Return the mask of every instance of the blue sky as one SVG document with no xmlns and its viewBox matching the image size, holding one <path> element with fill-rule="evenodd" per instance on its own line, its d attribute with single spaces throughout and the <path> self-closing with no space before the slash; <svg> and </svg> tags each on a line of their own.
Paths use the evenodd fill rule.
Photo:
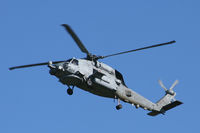
<svg viewBox="0 0 200 133">
<path fill-rule="evenodd" d="M 36 0 L 32 1 L 22 0 L 9 0 L 0 2 L 0 42 L 1 46 L 0 53 L 1 64 L 0 75 L 1 82 L 0 97 L 0 132 L 5 133 L 11 133 L 15 132 L 26 133 L 38 133 L 91 132 L 101 133 L 104 132 L 152 132 L 156 133 L 181 132 L 183 133 L 199 131 L 199 95 L 200 91 L 199 86 L 200 65 L 199 61 L 200 53 L 199 39 L 200 23 L 199 15 L 200 11 L 199 7 L 200 3 L 198 0 L 169 0 L 165 1 L 155 0 L 144 0 L 136 1 L 128 0 L 124 1 L 116 0 L 103 0 L 99 1 L 89 0 L 59 0 L 55 1 L 51 0 Z M 174 45 L 161 47 L 113 57 L 102 60 L 104 62 L 119 70 L 124 76 L 126 84 L 132 89 L 154 102 L 161 98 L 165 93 L 158 83 L 158 79 L 163 80 L 164 84 L 168 87 L 177 79 L 181 82 L 174 88 L 178 95 L 175 97 L 185 103 L 184 104 L 167 112 L 167 114 L 154 117 L 146 115 L 147 111 L 140 109 L 136 109 L 130 105 L 123 103 L 123 109 L 119 111 L 115 110 L 116 103 L 111 99 L 104 98 L 93 95 L 76 88 L 73 96 L 68 96 L 66 93 L 67 86 L 60 84 L 56 78 L 49 75 L 48 70 L 46 66 L 10 71 L 7 69 L 12 66 L 42 62 L 53 60 L 63 60 L 73 57 L 81 58 L 85 56 L 78 48 L 63 27 L 59 26 L 64 23 L 69 24 L 78 35 L 89 51 L 98 55 L 106 55 L 108 54 L 174 40 L 178 42 Z"/>
</svg>

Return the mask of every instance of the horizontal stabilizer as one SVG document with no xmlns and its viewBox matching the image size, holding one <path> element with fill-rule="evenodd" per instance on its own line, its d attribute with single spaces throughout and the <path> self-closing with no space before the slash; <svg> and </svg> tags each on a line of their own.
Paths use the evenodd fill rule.
<svg viewBox="0 0 200 133">
<path fill-rule="evenodd" d="M 149 112 L 148 115 L 153 116 L 155 116 L 161 113 L 162 112 L 156 111 L 151 111 L 153 112 Z"/>
<path fill-rule="evenodd" d="M 167 105 L 162 108 L 163 110 L 167 111 L 177 106 L 182 104 L 183 103 L 177 100 Z"/>
<path fill-rule="evenodd" d="M 167 105 L 162 107 L 161 111 L 153 111 L 148 113 L 148 115 L 153 116 L 155 116 L 161 113 L 164 114 L 165 112 L 166 111 L 167 111 L 177 106 L 182 104 L 182 102 L 181 102 L 177 100 Z"/>
</svg>

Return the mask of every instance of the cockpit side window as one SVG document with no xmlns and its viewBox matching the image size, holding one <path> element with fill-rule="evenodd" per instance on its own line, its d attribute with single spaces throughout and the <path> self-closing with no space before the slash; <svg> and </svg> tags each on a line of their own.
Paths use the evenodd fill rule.
<svg viewBox="0 0 200 133">
<path fill-rule="evenodd" d="M 72 60 L 72 64 L 77 65 L 78 65 L 78 60 L 74 59 Z"/>
</svg>

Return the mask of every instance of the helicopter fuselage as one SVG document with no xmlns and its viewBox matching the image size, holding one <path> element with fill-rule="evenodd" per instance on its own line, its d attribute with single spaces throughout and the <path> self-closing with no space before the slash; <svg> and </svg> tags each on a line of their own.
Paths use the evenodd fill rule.
<svg viewBox="0 0 200 133">
<path fill-rule="evenodd" d="M 52 65 L 53 64 L 49 64 L 50 71 L 49 71 L 51 75 L 55 75 L 59 80 L 62 84 L 69 86 L 76 86 L 81 89 L 89 92 L 99 96 L 110 98 L 118 99 L 136 106 L 137 107 L 142 107 L 149 110 L 153 110 L 154 108 L 154 103 L 153 103 L 147 99 L 130 89 L 125 85 L 123 77 L 120 72 L 119 72 L 111 67 L 101 62 L 96 61 L 92 61 L 85 59 L 77 59 L 73 58 L 69 60 L 68 61 Z"/>
<path fill-rule="evenodd" d="M 49 64 L 50 70 L 50 74 L 55 75 L 59 80 L 62 83 L 69 86 L 76 86 L 79 88 L 94 94 L 105 97 L 111 98 L 115 98 L 117 89 L 121 84 L 125 86 L 123 79 L 117 79 L 116 76 L 116 70 L 105 64 L 101 62 L 96 61 L 92 61 L 84 59 L 76 59 L 74 58 L 64 62 L 53 65 Z M 123 78 L 122 75 L 121 78 Z M 119 72 L 118 73 L 121 75 Z"/>
</svg>

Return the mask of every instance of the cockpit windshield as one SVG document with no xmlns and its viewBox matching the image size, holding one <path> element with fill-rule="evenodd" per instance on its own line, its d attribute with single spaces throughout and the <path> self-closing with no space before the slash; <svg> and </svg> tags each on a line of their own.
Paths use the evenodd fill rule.
<svg viewBox="0 0 200 133">
<path fill-rule="evenodd" d="M 68 59 L 66 62 L 70 63 L 72 59 Z"/>
<path fill-rule="evenodd" d="M 65 61 L 64 65 L 63 63 L 64 68 L 67 68 L 69 64 L 72 64 L 78 66 L 79 65 L 79 61 L 77 59 L 73 58 L 71 59 L 67 59 L 69 60 Z"/>
<path fill-rule="evenodd" d="M 78 66 L 78 60 L 77 59 L 73 59 L 72 61 L 72 65 L 73 64 Z"/>
<path fill-rule="evenodd" d="M 78 65 L 79 64 L 77 59 L 73 58 L 71 59 L 69 59 L 65 62 L 69 63 L 73 63 L 71 64 Z"/>
<path fill-rule="evenodd" d="M 78 65 L 78 60 L 74 58 L 70 59 L 69 59 L 65 62 L 70 63 L 71 63 L 75 65 Z"/>
</svg>

